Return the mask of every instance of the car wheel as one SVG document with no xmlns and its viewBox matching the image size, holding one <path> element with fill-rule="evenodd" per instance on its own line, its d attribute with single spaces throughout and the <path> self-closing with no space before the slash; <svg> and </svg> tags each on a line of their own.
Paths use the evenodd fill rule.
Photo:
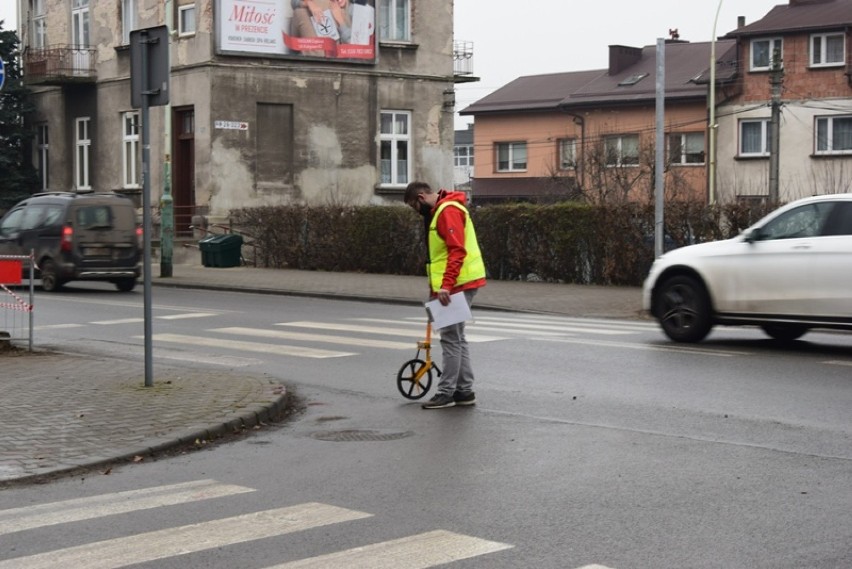
<svg viewBox="0 0 852 569">
<path fill-rule="evenodd" d="M 57 268 L 55 263 L 50 260 L 46 260 L 41 263 L 40 270 L 40 274 L 42 285 L 42 290 L 46 292 L 54 292 L 60 290 L 63 284 L 59 279 Z"/>
<path fill-rule="evenodd" d="M 782 342 L 789 342 L 797 339 L 803 336 L 809 329 L 807 326 L 799 324 L 771 324 L 761 326 L 764 332 L 773 339 Z"/>
<path fill-rule="evenodd" d="M 135 288 L 136 284 L 136 278 L 125 278 L 114 281 L 114 283 L 117 289 L 122 292 L 130 292 Z"/>
<path fill-rule="evenodd" d="M 694 343 L 703 340 L 712 328 L 710 304 L 708 295 L 702 283 L 693 277 L 680 275 L 668 279 L 659 287 L 655 304 L 655 314 L 665 334 L 674 341 Z"/>
</svg>

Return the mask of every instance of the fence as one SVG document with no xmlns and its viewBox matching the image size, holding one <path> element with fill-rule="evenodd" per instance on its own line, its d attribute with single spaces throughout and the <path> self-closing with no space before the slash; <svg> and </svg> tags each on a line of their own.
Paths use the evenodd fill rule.
<svg viewBox="0 0 852 569">
<path fill-rule="evenodd" d="M 8 256 L 0 255 L 0 341 L 6 342 L 19 341 L 26 341 L 31 352 L 33 348 L 34 284 L 34 258 L 31 253 L 29 256 Z M 23 298 L 21 289 L 25 287 L 23 283 L 23 264 L 26 260 L 29 273 L 28 292 L 28 301 Z"/>
</svg>

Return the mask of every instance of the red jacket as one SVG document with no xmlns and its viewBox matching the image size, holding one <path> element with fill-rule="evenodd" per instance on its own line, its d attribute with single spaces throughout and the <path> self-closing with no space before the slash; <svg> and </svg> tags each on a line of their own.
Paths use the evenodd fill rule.
<svg viewBox="0 0 852 569">
<path fill-rule="evenodd" d="M 468 282 L 460 286 L 455 285 L 466 255 L 465 242 L 465 213 L 457 207 L 445 207 L 437 220 L 436 228 L 439 236 L 445 241 L 448 251 L 448 260 L 441 287 L 452 294 L 464 290 L 479 288 L 486 285 L 486 279 L 484 278 Z M 466 207 L 466 197 L 463 192 L 442 190 L 438 191 L 438 200 L 432 210 L 433 214 L 444 201 L 449 200 L 459 202 Z"/>
</svg>

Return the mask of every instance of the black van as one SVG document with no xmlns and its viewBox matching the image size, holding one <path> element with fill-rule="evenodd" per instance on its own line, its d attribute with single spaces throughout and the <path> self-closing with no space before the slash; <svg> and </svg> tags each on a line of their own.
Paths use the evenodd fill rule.
<svg viewBox="0 0 852 569">
<path fill-rule="evenodd" d="M 75 280 L 100 280 L 114 283 L 119 291 L 132 291 L 141 272 L 141 248 L 142 230 L 137 222 L 134 204 L 129 198 L 113 193 L 87 193 L 51 192 L 36 194 L 19 202 L 0 220 L 0 255 L 29 255 L 31 250 L 35 252 L 36 276 L 41 278 L 43 291 L 56 291 L 67 282 Z"/>
</svg>

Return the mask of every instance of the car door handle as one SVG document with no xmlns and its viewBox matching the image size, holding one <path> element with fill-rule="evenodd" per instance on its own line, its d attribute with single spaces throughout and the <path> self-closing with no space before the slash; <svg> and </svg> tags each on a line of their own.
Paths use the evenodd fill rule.
<svg viewBox="0 0 852 569">
<path fill-rule="evenodd" d="M 804 250 L 809 249 L 813 246 L 812 245 L 808 243 L 804 244 L 801 244 L 791 247 L 795 250 Z"/>
</svg>

